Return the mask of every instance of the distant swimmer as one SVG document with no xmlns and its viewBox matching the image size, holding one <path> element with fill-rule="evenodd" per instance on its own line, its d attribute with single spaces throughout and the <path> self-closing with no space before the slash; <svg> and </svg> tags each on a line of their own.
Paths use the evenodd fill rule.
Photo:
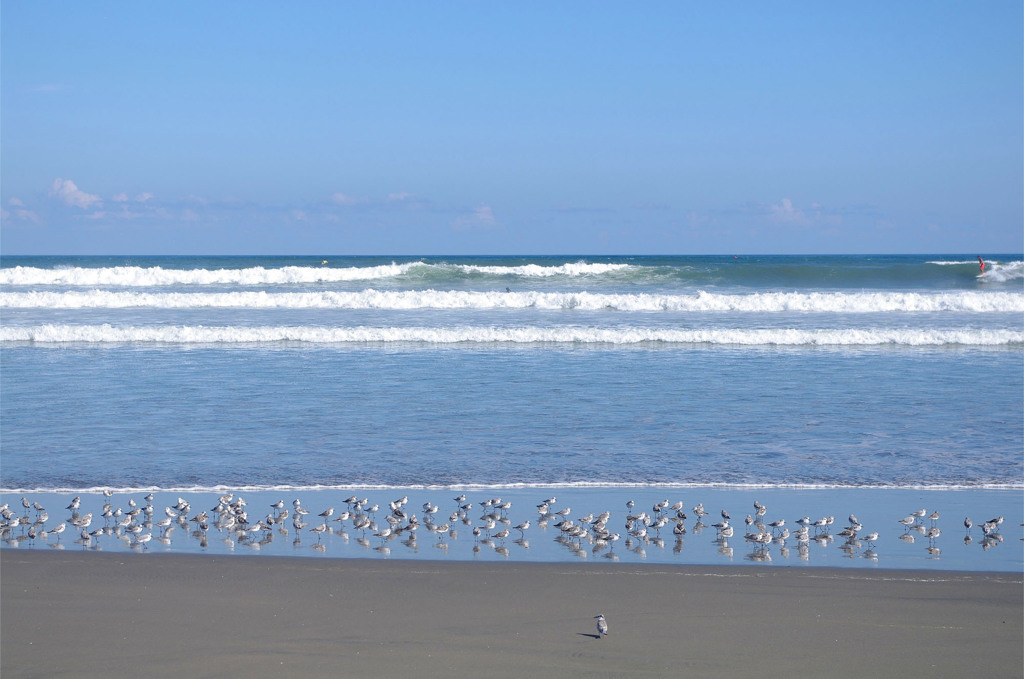
<svg viewBox="0 0 1024 679">
<path fill-rule="evenodd" d="M 322 260 L 322 265 L 326 265 L 328 262 L 327 258 Z"/>
<path fill-rule="evenodd" d="M 509 293 L 511 292 L 511 289 L 508 287 L 506 287 L 506 292 Z"/>
<path fill-rule="evenodd" d="M 978 256 L 977 258 L 979 262 L 980 272 L 984 273 L 986 265 L 986 264 L 982 257 Z"/>
</svg>

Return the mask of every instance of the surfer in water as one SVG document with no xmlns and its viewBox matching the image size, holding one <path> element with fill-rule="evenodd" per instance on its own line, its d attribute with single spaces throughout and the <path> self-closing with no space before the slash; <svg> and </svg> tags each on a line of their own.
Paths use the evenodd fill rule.
<svg viewBox="0 0 1024 679">
<path fill-rule="evenodd" d="M 986 264 L 982 257 L 978 256 L 977 258 L 979 262 L 980 272 L 984 273 L 986 265 Z"/>
</svg>

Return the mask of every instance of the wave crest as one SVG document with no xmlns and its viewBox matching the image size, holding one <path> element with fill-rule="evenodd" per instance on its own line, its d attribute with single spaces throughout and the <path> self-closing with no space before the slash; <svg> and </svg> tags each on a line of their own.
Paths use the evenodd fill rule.
<svg viewBox="0 0 1024 679">
<path fill-rule="evenodd" d="M 854 313 L 913 312 L 1024 313 L 1024 294 L 1007 292 L 956 292 L 922 293 L 888 292 L 858 293 L 774 293 L 728 294 L 702 292 L 683 295 L 538 292 L 458 291 L 419 290 L 395 291 L 369 289 L 356 292 L 288 292 L 156 293 L 100 290 L 61 292 L 0 292 L 0 308 L 80 309 L 85 308 L 145 308 L 178 309 L 209 308 L 395 310 L 436 309 L 447 310 L 522 309 L 645 312 Z"/>
<path fill-rule="evenodd" d="M 0 328 L 0 342 L 57 345 L 70 343 L 113 344 L 239 345 L 244 344 L 294 343 L 319 345 L 393 343 L 438 344 L 555 344 L 634 345 L 653 343 L 675 345 L 799 346 L 1024 346 L 1024 332 L 1007 330 L 967 329 L 940 330 L 892 328 L 870 329 L 687 329 L 557 327 L 552 328 L 473 326 L 442 328 L 420 327 L 364 327 L 267 326 L 255 327 L 233 326 L 119 326 L 103 325 L 50 325 Z"/>
<path fill-rule="evenodd" d="M 275 268 L 253 267 L 237 269 L 171 269 L 160 267 L 138 267 L 132 266 L 95 268 L 79 267 L 57 268 L 52 269 L 20 266 L 0 269 L 0 285 L 57 285 L 81 287 L 97 286 L 116 287 L 153 287 L 177 285 L 238 285 L 247 286 L 295 284 L 330 283 L 385 279 L 406 275 L 415 270 L 434 271 L 456 271 L 466 274 L 478 273 L 498 276 L 543 277 L 564 276 L 573 277 L 605 274 L 631 267 L 626 264 L 578 262 L 554 266 L 530 264 L 516 266 L 491 266 L 414 262 L 362 267 L 312 267 L 290 266 Z"/>
</svg>

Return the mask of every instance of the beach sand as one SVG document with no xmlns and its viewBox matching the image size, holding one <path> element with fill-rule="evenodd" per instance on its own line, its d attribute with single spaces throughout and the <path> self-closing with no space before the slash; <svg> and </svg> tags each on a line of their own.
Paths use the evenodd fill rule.
<svg viewBox="0 0 1024 679">
<path fill-rule="evenodd" d="M 521 564 L 234 556 L 118 554 L 3 549 L 0 553 L 0 671 L 4 677 L 417 677 L 821 677 L 1020 677 L 1022 673 L 1022 577 L 1016 573 L 601 564 Z M 594 615 L 605 614 L 611 633 L 596 638 Z"/>
</svg>

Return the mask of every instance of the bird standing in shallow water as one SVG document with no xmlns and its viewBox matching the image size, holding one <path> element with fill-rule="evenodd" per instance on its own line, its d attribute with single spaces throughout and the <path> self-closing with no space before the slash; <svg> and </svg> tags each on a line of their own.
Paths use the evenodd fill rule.
<svg viewBox="0 0 1024 679">
<path fill-rule="evenodd" d="M 608 633 L 608 626 L 605 618 L 602 614 L 598 614 L 600 615 L 595 616 L 596 620 L 596 628 L 600 636 L 606 636 Z"/>
</svg>

